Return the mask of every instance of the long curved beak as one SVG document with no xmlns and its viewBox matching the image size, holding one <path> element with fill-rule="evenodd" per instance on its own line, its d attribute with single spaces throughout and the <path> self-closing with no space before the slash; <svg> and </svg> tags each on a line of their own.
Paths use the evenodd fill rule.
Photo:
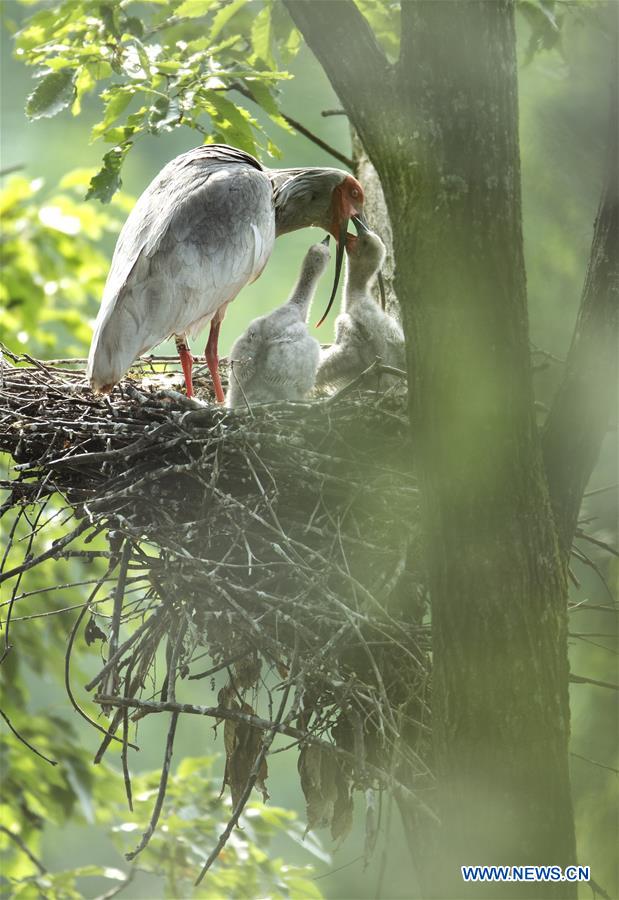
<svg viewBox="0 0 619 900">
<path fill-rule="evenodd" d="M 371 233 L 371 230 L 368 225 L 366 217 L 362 212 L 352 217 L 353 224 L 354 224 L 358 234 L 364 234 Z M 377 272 L 377 280 L 379 288 L 381 307 L 385 311 L 386 303 L 385 286 L 381 271 Z"/>
<path fill-rule="evenodd" d="M 337 242 L 337 248 L 335 269 L 334 282 L 330 298 L 326 310 L 315 327 L 320 327 L 328 315 L 333 304 L 339 283 L 346 244 L 346 237 L 348 229 L 349 217 L 344 217 L 339 224 L 339 230 Z"/>
</svg>

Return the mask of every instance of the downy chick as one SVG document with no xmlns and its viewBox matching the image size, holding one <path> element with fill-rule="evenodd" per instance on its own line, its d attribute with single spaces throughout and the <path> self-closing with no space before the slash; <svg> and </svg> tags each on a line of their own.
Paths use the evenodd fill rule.
<svg viewBox="0 0 619 900">
<path fill-rule="evenodd" d="M 226 403 L 228 409 L 254 403 L 305 398 L 314 386 L 320 355 L 320 344 L 309 334 L 306 323 L 310 306 L 319 280 L 326 268 L 330 258 L 327 238 L 322 242 L 311 246 L 303 261 L 298 281 L 288 301 L 268 315 L 255 319 L 233 345 L 230 355 L 231 367 Z"/>
<path fill-rule="evenodd" d="M 358 237 L 349 243 L 347 250 L 347 272 L 343 295 L 343 310 L 336 319 L 334 344 L 322 353 L 316 381 L 317 386 L 337 389 L 350 382 L 373 364 L 379 356 L 383 364 L 401 369 L 405 369 L 405 348 L 403 331 L 399 323 L 382 309 L 372 296 L 371 288 L 384 261 L 385 247 L 379 236 L 363 227 L 357 226 L 360 232 Z M 379 385 L 385 387 L 394 383 L 394 376 L 381 375 Z M 377 376 L 371 374 L 368 378 L 368 387 L 377 385 Z"/>
</svg>

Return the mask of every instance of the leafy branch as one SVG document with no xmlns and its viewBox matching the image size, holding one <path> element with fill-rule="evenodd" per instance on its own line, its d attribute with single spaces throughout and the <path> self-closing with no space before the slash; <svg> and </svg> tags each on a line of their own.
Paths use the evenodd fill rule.
<svg viewBox="0 0 619 900">
<path fill-rule="evenodd" d="M 27 100 L 26 113 L 32 119 L 53 116 L 69 108 L 74 115 L 80 114 L 85 96 L 99 93 L 103 104 L 102 116 L 92 129 L 91 138 L 112 145 L 104 155 L 102 169 L 92 178 L 88 196 L 107 202 L 121 185 L 121 166 L 135 141 L 148 134 L 164 134 L 184 125 L 198 132 L 207 142 L 227 142 L 254 154 L 262 150 L 274 157 L 281 154 L 254 114 L 229 96 L 239 85 L 279 128 L 292 130 L 279 108 L 278 83 L 290 77 L 284 67 L 296 54 L 300 45 L 299 35 L 280 3 L 266 0 L 256 16 L 254 5 L 245 0 L 172 0 L 164 5 L 103 2 L 94 6 L 86 0 L 65 0 L 57 8 L 40 10 L 28 19 L 15 38 L 15 55 L 36 69 L 37 85 Z"/>
</svg>

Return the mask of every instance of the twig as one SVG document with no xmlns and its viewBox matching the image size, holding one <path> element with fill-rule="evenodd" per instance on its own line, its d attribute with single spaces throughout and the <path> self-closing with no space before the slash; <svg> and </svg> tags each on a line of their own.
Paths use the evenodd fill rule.
<svg viewBox="0 0 619 900">
<path fill-rule="evenodd" d="M 282 117 L 297 131 L 302 134 L 322 149 L 328 153 L 340 162 L 344 164 L 348 169 L 354 169 L 354 161 L 349 157 L 334 148 L 316 135 L 291 116 L 282 112 Z"/>
<path fill-rule="evenodd" d="M 114 655 L 110 657 L 106 663 L 95 677 L 84 686 L 87 691 L 91 691 L 108 673 L 116 664 L 121 657 L 147 629 L 151 628 L 156 618 L 160 613 L 162 607 L 157 607 L 151 613 L 151 615 L 118 649 Z"/>
<path fill-rule="evenodd" d="M 600 580 L 606 591 L 611 602 L 614 600 L 614 595 L 604 576 L 595 562 L 581 549 L 573 545 L 570 553 L 584 565 L 594 570 Z"/>
<path fill-rule="evenodd" d="M 89 521 L 82 521 L 73 531 L 64 537 L 54 541 L 51 547 L 46 551 L 37 556 L 6 572 L 0 574 L 0 584 L 9 579 L 24 572 L 57 555 L 59 551 L 65 547 L 91 526 Z"/>
<path fill-rule="evenodd" d="M 114 596 L 114 605 L 110 629 L 108 658 L 112 657 L 117 653 L 122 611 L 128 568 L 132 553 L 132 545 L 129 539 L 125 538 L 122 550 L 119 571 Z M 116 673 L 113 666 L 109 671 L 107 677 L 107 682 L 103 690 L 104 693 L 115 693 L 115 683 Z"/>
<path fill-rule="evenodd" d="M 12 724 L 10 720 L 4 711 L 0 708 L 0 715 L 4 720 L 11 731 L 20 742 L 30 749 L 33 753 L 53 766 L 57 766 L 58 762 L 46 756 L 26 740 Z"/>
<path fill-rule="evenodd" d="M 31 852 L 20 836 L 3 825 L 0 825 L 0 831 L 10 838 L 28 858 L 38 870 L 41 875 L 45 875 L 48 871 L 41 861 Z"/>
<path fill-rule="evenodd" d="M 143 709 L 155 712 L 162 712 L 166 711 L 211 717 L 223 720 L 239 721 L 254 727 L 267 730 L 275 727 L 276 731 L 308 744 L 320 747 L 344 759 L 355 762 L 354 753 L 288 724 L 282 723 L 275 726 L 274 722 L 237 710 L 233 710 L 223 707 L 206 707 L 189 704 L 149 701 L 102 695 L 96 695 L 95 701 L 113 706 Z M 433 810 L 416 794 L 381 768 L 366 762 L 365 767 L 372 776 L 384 781 L 403 797 L 413 800 L 419 808 L 435 821 L 439 821 Z"/>
<path fill-rule="evenodd" d="M 580 529 L 576 529 L 575 536 L 592 544 L 619 558 L 619 551 L 606 542 L 593 537 Z"/>
<path fill-rule="evenodd" d="M 619 775 L 619 769 L 603 764 L 597 761 L 581 755 L 571 751 L 570 755 L 575 758 L 579 759 L 597 767 L 613 773 Z"/>
<path fill-rule="evenodd" d="M 4 177 L 15 172 L 20 171 L 24 169 L 24 164 L 16 164 L 5 167 L 0 170 L 0 177 Z"/>
<path fill-rule="evenodd" d="M 75 711 L 93 727 L 111 739 L 115 740 L 122 743 L 119 738 L 112 734 L 110 730 L 106 729 L 93 720 L 78 704 L 73 693 L 70 681 L 70 662 L 73 645 L 80 625 L 91 603 L 103 582 L 101 579 L 97 584 L 84 604 L 76 620 L 69 636 L 65 657 L 65 668 L 64 672 L 65 680 L 65 688 L 70 701 Z M 109 568 L 104 577 L 105 579 L 109 575 L 113 568 Z M 140 750 L 135 744 L 129 744 L 133 749 Z"/>
<path fill-rule="evenodd" d="M 617 684 L 576 675 L 571 673 L 568 680 L 573 683 L 591 684 L 591 685 L 603 687 L 615 691 L 619 691 L 619 684 Z"/>
<path fill-rule="evenodd" d="M 162 690 L 162 699 L 172 702 L 176 702 L 176 687 L 177 665 L 179 656 L 183 641 L 187 628 L 187 621 L 184 617 L 179 623 L 177 631 L 169 658 L 166 678 L 165 695 Z"/>
<path fill-rule="evenodd" d="M 350 169 L 354 169 L 354 161 L 319 137 L 295 119 L 284 112 L 280 110 L 280 115 L 288 124 L 315 144 Z M 240 83 L 235 83 L 230 87 L 253 102 L 257 103 L 256 99 L 250 90 Z"/>
<path fill-rule="evenodd" d="M 615 606 L 597 605 L 592 605 L 585 603 L 580 603 L 575 605 L 568 607 L 568 612 L 583 611 L 583 610 L 590 611 L 598 611 L 611 612 L 616 614 L 619 613 L 619 608 Z"/>
<path fill-rule="evenodd" d="M 149 825 L 144 833 L 140 842 L 134 851 L 125 854 L 125 858 L 129 861 L 133 860 L 148 844 L 155 830 L 161 811 L 165 797 L 171 762 L 174 740 L 179 712 L 173 712 L 168 733 L 164 760 L 157 797 Z"/>
<path fill-rule="evenodd" d="M 103 894 L 97 896 L 94 900 L 111 900 L 125 890 L 132 882 L 134 880 L 137 868 L 132 866 L 125 879 L 119 884 Z"/>
<path fill-rule="evenodd" d="M 201 673 L 197 673 L 193 675 L 189 675 L 187 680 L 199 680 L 208 677 L 217 673 L 240 659 L 245 658 L 246 654 L 245 652 L 233 655 L 222 662 Z"/>
<path fill-rule="evenodd" d="M 243 811 L 255 784 L 274 738 L 281 723 L 293 681 L 291 675 L 284 689 L 282 698 L 275 721 L 271 727 L 263 732 L 262 745 L 255 759 L 244 789 L 223 832 L 220 836 L 216 845 L 209 855 L 195 883 L 198 886 L 225 846 Z M 296 653 L 291 665 L 291 673 L 296 669 Z"/>
<path fill-rule="evenodd" d="M 377 375 L 386 374 L 406 379 L 408 374 L 400 369 L 382 364 L 378 359 L 365 370 L 353 379 L 353 380 L 322 402 L 325 406 L 329 406 L 347 396 L 363 383 L 368 376 L 375 371 Z"/>
<path fill-rule="evenodd" d="M 587 491 L 582 495 L 586 498 L 604 493 L 619 488 L 619 484 L 617 483 L 606 485 L 606 486 L 588 491 Z"/>
<path fill-rule="evenodd" d="M 607 891 L 602 888 L 594 879 L 590 878 L 588 883 L 594 894 L 594 898 L 597 894 L 604 899 L 602 900 L 612 900 L 611 896 L 609 895 Z"/>
<path fill-rule="evenodd" d="M 121 710 L 122 716 L 122 748 L 121 757 L 124 785 L 129 810 L 133 813 L 132 789 L 130 773 L 128 764 L 129 724 L 129 720 L 128 709 L 126 708 Z M 125 698 L 128 694 L 131 681 L 132 668 L 130 664 L 125 677 Z"/>
</svg>

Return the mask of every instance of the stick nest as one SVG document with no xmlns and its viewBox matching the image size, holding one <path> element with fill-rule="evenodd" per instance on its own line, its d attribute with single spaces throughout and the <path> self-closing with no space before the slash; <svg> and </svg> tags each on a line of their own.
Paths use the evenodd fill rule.
<svg viewBox="0 0 619 900">
<path fill-rule="evenodd" d="M 411 775 L 425 778 L 428 633 L 423 621 L 425 590 L 420 564 L 417 494 L 404 395 L 343 391 L 340 396 L 303 403 L 277 403 L 233 413 L 208 402 L 202 406 L 173 391 L 177 377 L 144 360 L 109 397 L 93 397 L 79 365 L 53 365 L 14 357 L 0 369 L 0 450 L 8 452 L 16 465 L 2 512 L 17 516 L 63 498 L 74 514 L 71 528 L 51 547 L 36 553 L 35 528 L 22 563 L 0 575 L 12 587 L 11 611 L 23 573 L 50 558 L 91 557 L 96 576 L 69 640 L 67 665 L 75 643 L 107 638 L 106 664 L 88 687 L 110 718 L 105 727 L 93 722 L 105 735 L 98 759 L 112 740 L 120 740 L 127 755 L 127 717 L 172 711 L 173 726 L 181 713 L 209 715 L 225 722 L 226 777 L 236 809 L 253 783 L 265 789 L 267 748 L 276 733 L 288 735 L 299 751 L 299 773 L 308 808 L 308 827 L 329 824 L 336 839 L 350 828 L 353 789 L 388 788 L 410 794 Z M 217 706 L 197 707 L 177 699 L 184 678 L 221 677 Z M 98 598 L 114 577 L 113 589 L 104 608 Z M 198 396 L 209 399 L 198 380 Z"/>
</svg>

